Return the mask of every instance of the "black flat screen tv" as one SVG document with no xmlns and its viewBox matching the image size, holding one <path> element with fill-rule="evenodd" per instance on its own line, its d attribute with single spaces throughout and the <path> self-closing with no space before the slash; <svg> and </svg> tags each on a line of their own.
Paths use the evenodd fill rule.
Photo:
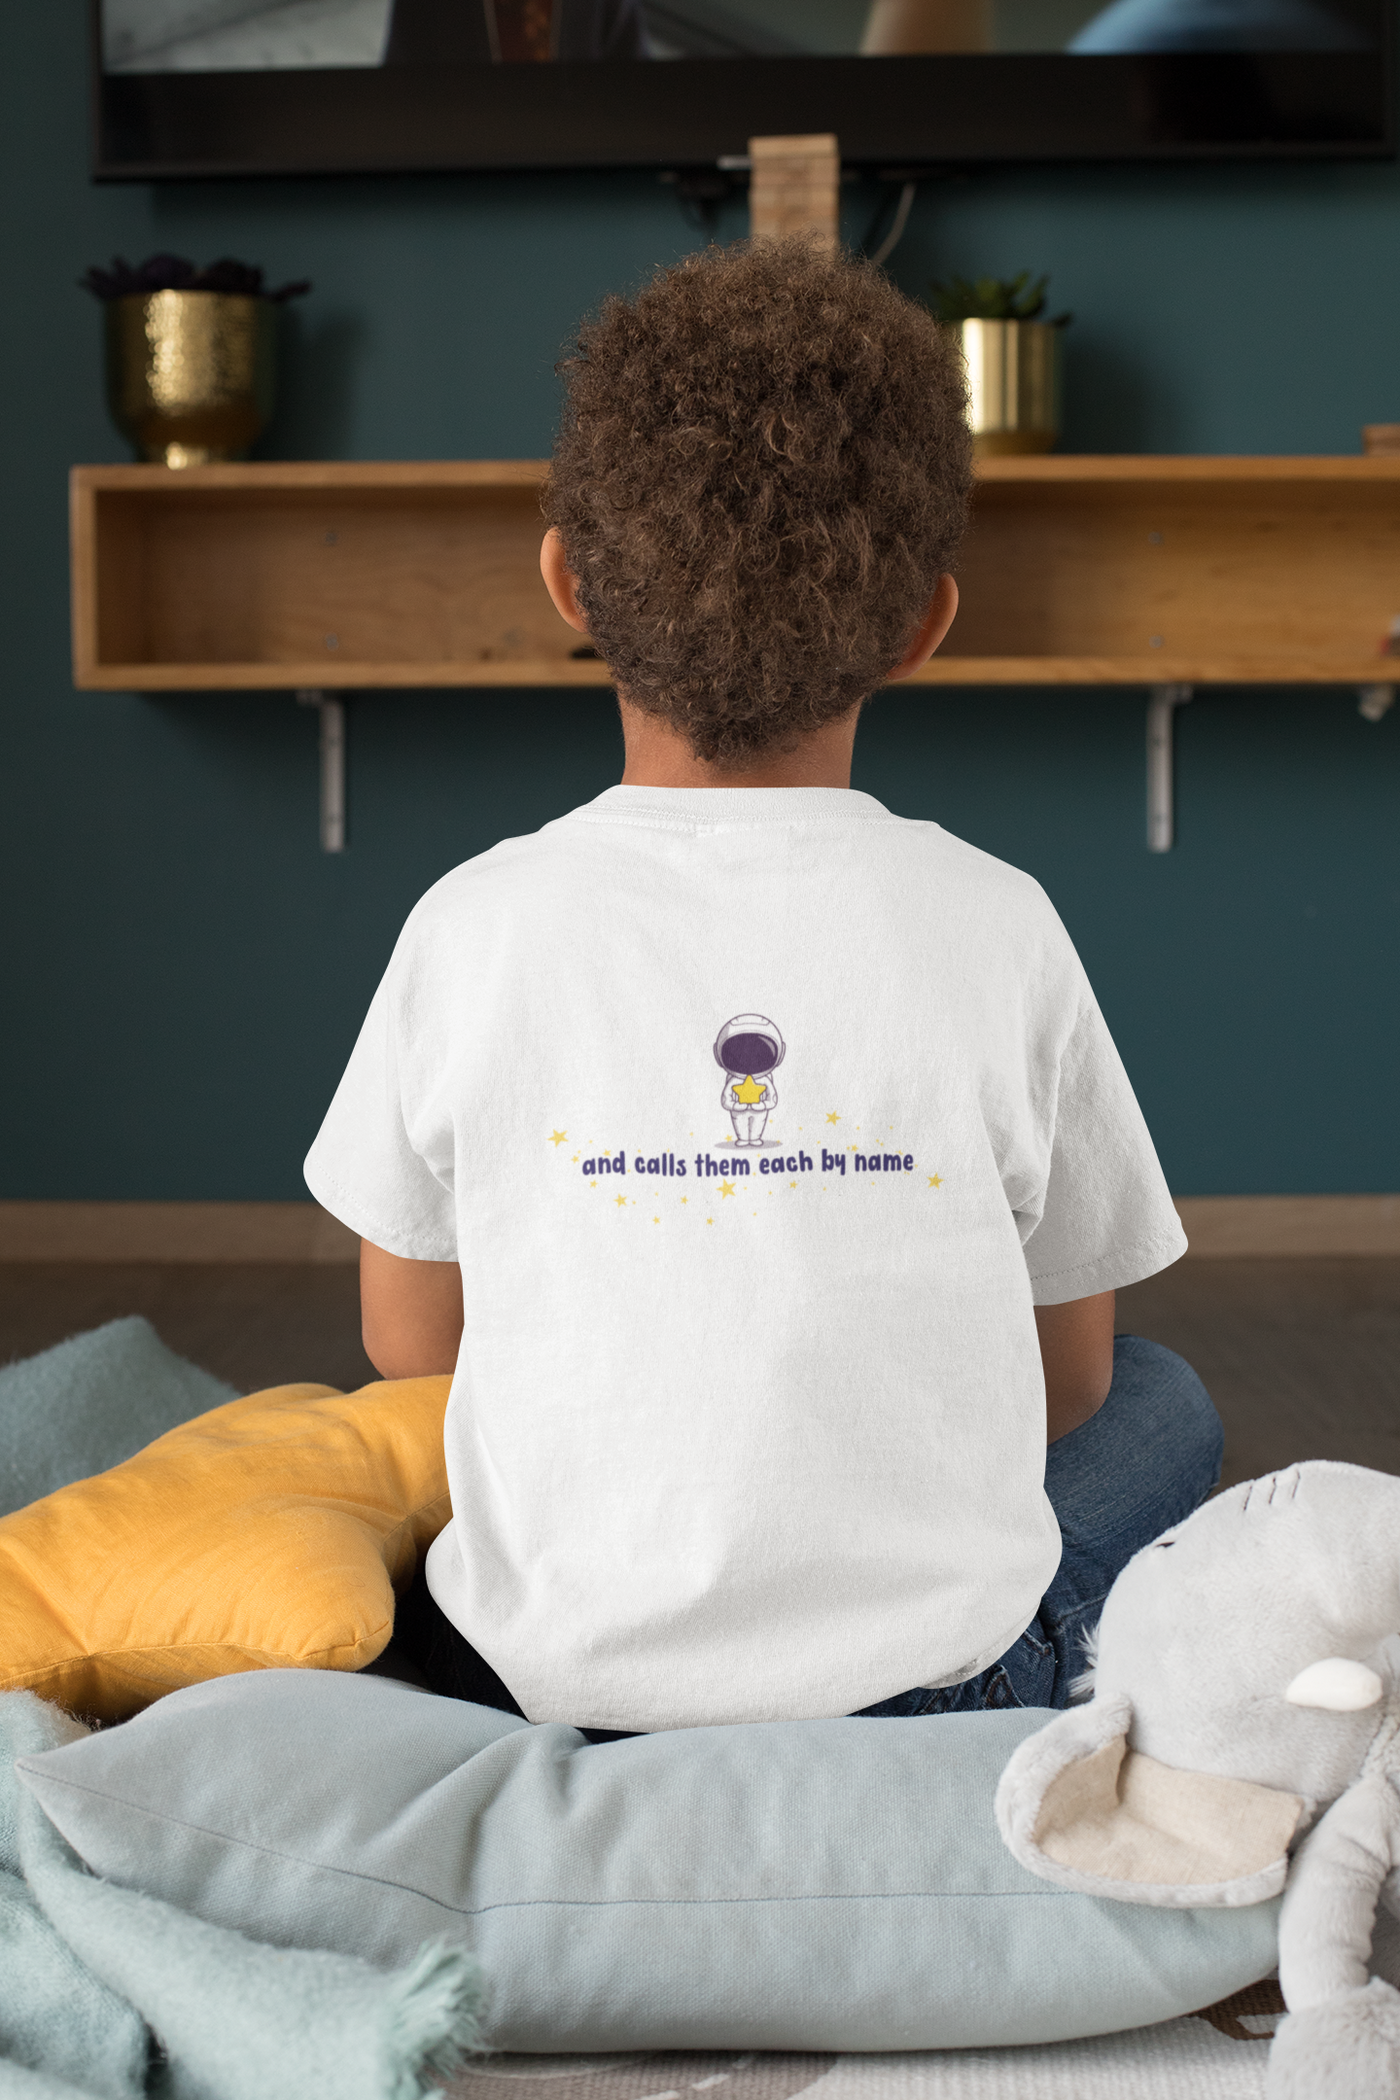
<svg viewBox="0 0 1400 2100">
<path fill-rule="evenodd" d="M 95 175 L 100 179 L 607 167 L 702 168 L 740 159 L 751 134 L 835 132 L 847 165 L 889 173 L 993 163 L 1119 160 L 1386 157 L 1394 152 L 1394 0 L 93 0 Z"/>
</svg>

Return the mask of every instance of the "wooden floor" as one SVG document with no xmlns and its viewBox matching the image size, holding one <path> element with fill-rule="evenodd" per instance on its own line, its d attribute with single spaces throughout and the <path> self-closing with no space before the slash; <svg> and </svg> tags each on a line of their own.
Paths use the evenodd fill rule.
<svg viewBox="0 0 1400 2100">
<path fill-rule="evenodd" d="M 1117 1328 L 1163 1341 L 1193 1363 L 1220 1410 L 1226 1429 L 1224 1484 L 1249 1478 L 1301 1459 L 1338 1459 L 1400 1474 L 1400 1258 L 1382 1257 L 1188 1259 L 1119 1295 Z"/>
<path fill-rule="evenodd" d="M 1311 1456 L 1344 1459 L 1400 1474 L 1400 1259 L 1360 1257 L 1295 1259 L 1187 1259 L 1162 1275 L 1120 1293 L 1118 1327 L 1166 1342 L 1195 1364 L 1227 1424 L 1226 1482 Z M 350 1265 L 136 1264 L 0 1264 L 0 1362 L 28 1355 L 72 1334 L 128 1313 L 144 1313 L 170 1347 L 246 1391 L 299 1379 L 351 1389 L 375 1376 L 358 1340 L 357 1273 Z"/>
</svg>

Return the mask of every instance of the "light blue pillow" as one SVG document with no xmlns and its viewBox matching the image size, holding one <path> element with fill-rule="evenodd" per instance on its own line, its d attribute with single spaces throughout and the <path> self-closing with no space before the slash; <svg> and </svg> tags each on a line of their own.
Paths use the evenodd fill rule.
<svg viewBox="0 0 1400 2100">
<path fill-rule="evenodd" d="M 112 1468 L 173 1427 L 235 1398 L 234 1388 L 169 1351 L 146 1319 L 132 1315 L 70 1339 L 38 1355 L 0 1369 L 0 1514 L 7 1514 L 72 1482 Z"/>
<path fill-rule="evenodd" d="M 329 1949 L 401 1965 L 430 1937 L 469 1947 L 491 1988 L 484 2037 L 491 2048 L 532 2052 L 731 2048 L 876 2051 L 1034 2043 L 1119 2030 L 1188 2013 L 1267 1975 L 1276 1961 L 1276 1905 L 1180 1912 L 1067 1894 L 1021 1869 L 1002 1845 L 991 1814 L 996 1781 L 1014 1747 L 1049 1717 L 1034 1709 L 901 1720 L 837 1720 L 693 1729 L 592 1746 L 563 1724 L 534 1725 L 381 1678 L 270 1670 L 219 1679 L 172 1694 L 129 1723 L 17 1764 L 53 1823 L 95 1872 L 277 1945 Z"/>
</svg>

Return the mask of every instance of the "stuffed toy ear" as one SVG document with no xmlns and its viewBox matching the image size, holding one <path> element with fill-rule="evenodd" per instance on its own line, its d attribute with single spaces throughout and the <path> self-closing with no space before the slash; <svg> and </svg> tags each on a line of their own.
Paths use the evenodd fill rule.
<svg viewBox="0 0 1400 2100">
<path fill-rule="evenodd" d="M 1001 1778 L 994 1806 L 1003 1840 L 1019 1862 L 1041 1877 L 1078 1892 L 1164 1907 L 1237 1907 L 1267 1900 L 1282 1891 L 1288 1867 L 1287 1849 L 1304 1808 L 1301 1799 L 1255 1783 L 1174 1769 L 1126 1747 L 1133 1711 L 1127 1697 L 1113 1695 L 1066 1711 L 1016 1749 Z"/>
<path fill-rule="evenodd" d="M 1384 1686 L 1378 1674 L 1367 1666 L 1350 1658 L 1330 1657 L 1312 1663 L 1294 1678 L 1284 1694 L 1286 1700 L 1296 1705 L 1324 1710 L 1344 1712 L 1364 1710 L 1379 1703 L 1383 1696 Z"/>
</svg>

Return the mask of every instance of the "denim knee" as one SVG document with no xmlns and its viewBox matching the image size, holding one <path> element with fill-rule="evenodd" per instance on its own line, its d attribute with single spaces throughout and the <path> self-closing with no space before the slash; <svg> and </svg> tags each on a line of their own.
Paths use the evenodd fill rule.
<svg viewBox="0 0 1400 2100">
<path fill-rule="evenodd" d="M 1197 1372 L 1184 1358 L 1162 1344 L 1141 1336 L 1115 1335 L 1113 1387 L 1130 1391 L 1139 1409 L 1145 1407 L 1169 1420 L 1172 1440 L 1181 1456 L 1183 1471 L 1193 1473 L 1201 1482 L 1199 1499 L 1204 1499 L 1218 1483 L 1223 1459 L 1224 1431 L 1220 1416 Z"/>
<path fill-rule="evenodd" d="M 1057 1597 L 1067 1587 L 1082 1600 L 1106 1588 L 1131 1554 L 1192 1512 L 1218 1482 L 1224 1434 L 1215 1408 L 1195 1371 L 1176 1352 L 1138 1336 L 1115 1338 L 1113 1380 L 1105 1403 L 1092 1418 L 1048 1447 L 1044 1487 L 1060 1524 L 1063 1546 L 1061 1568 L 1051 1588 Z"/>
</svg>

